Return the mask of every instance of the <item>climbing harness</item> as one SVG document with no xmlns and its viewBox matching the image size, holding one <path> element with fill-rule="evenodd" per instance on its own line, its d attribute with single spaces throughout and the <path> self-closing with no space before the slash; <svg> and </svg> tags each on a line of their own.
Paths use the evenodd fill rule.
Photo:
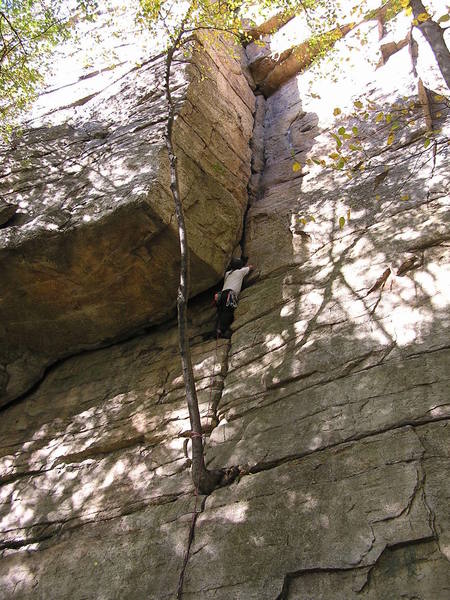
<svg viewBox="0 0 450 600">
<path fill-rule="evenodd" d="M 237 308 L 238 304 L 238 299 L 236 293 L 232 290 L 222 290 L 214 294 L 214 298 L 213 303 L 218 307 L 221 302 L 222 296 L 226 291 L 227 293 L 225 302 L 225 306 L 229 308 Z"/>
<path fill-rule="evenodd" d="M 238 301 L 236 293 L 232 290 L 229 290 L 228 293 L 226 301 L 226 307 L 237 308 L 238 304 Z"/>
</svg>

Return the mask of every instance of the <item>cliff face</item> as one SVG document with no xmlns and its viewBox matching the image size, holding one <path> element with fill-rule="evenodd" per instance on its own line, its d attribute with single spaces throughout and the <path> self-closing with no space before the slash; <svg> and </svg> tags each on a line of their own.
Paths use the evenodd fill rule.
<svg viewBox="0 0 450 600">
<path fill-rule="evenodd" d="M 2 549 L 0 598 L 136 598 L 161 600 L 175 598 L 194 508 L 200 511 L 186 571 L 183 598 L 258 600 L 264 599 L 365 600 L 402 597 L 445 600 L 449 586 L 448 333 L 448 144 L 440 144 L 434 152 L 415 142 L 426 123 L 408 48 L 404 46 L 377 69 L 361 52 L 354 68 L 344 60 L 336 82 L 315 80 L 309 70 L 290 78 L 270 97 L 257 96 L 248 210 L 242 248 L 259 273 L 242 293 L 230 340 L 208 341 L 214 320 L 209 294 L 197 296 L 190 305 L 193 361 L 205 430 L 212 430 L 207 442 L 207 463 L 211 466 L 241 466 L 242 476 L 232 485 L 195 500 L 182 435 L 189 427 L 179 363 L 176 326 L 170 321 L 135 339 L 68 358 L 50 371 L 36 390 L 2 412 L 0 424 Z M 346 169 L 322 167 L 336 150 L 335 132 L 357 127 L 367 153 L 367 168 L 347 177 Z M 377 127 L 376 118 L 360 119 L 354 103 L 361 98 L 375 116 L 393 109 L 409 121 L 387 145 L 388 128 Z M 446 103 L 430 94 L 433 117 L 445 134 L 448 119 Z M 431 68 L 419 73 L 430 89 L 440 88 Z M 369 22 L 367 56 L 381 43 Z M 344 57 L 353 33 L 337 47 Z M 212 222 L 218 213 L 209 210 L 203 217 Z M 426 52 L 419 42 L 419 67 Z"/>
</svg>

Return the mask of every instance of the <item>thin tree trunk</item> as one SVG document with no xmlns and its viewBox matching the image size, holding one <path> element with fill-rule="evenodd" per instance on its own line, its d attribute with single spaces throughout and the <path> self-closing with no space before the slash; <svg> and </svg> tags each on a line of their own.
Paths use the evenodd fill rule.
<svg viewBox="0 0 450 600">
<path fill-rule="evenodd" d="M 446 83 L 447 86 L 450 90 L 450 52 L 445 42 L 444 35 L 444 30 L 435 22 L 429 19 L 417 25 L 418 29 L 422 32 L 425 38 L 429 44 L 435 56 L 437 63 Z M 415 20 L 421 14 L 427 12 L 421 0 L 410 0 L 410 5 L 412 9 Z"/>
<path fill-rule="evenodd" d="M 191 428 L 192 458 L 192 474 L 194 485 L 200 493 L 209 494 L 218 484 L 223 475 L 223 471 L 208 471 L 205 465 L 201 422 L 193 372 L 189 342 L 187 318 L 187 304 L 189 296 L 190 283 L 189 252 L 184 215 L 181 199 L 177 163 L 177 158 L 173 142 L 173 128 L 175 117 L 175 109 L 170 89 L 170 73 L 173 56 L 180 42 L 181 35 L 168 51 L 166 61 L 165 89 L 168 108 L 168 116 L 166 134 L 166 145 L 168 150 L 170 166 L 170 187 L 174 201 L 178 227 L 180 247 L 180 278 L 177 299 L 179 345 L 185 389 Z"/>
</svg>

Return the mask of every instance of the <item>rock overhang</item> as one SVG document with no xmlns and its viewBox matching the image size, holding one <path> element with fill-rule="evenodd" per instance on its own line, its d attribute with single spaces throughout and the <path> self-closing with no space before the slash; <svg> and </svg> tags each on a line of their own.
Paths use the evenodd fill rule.
<svg viewBox="0 0 450 600">
<path fill-rule="evenodd" d="M 50 124 L 25 130 L 7 151 L 0 193 L 17 211 L 0 230 L 0 259 L 2 278 L 0 309 L 4 342 L 0 351 L 2 404 L 24 392 L 42 373 L 44 368 L 61 357 L 120 338 L 173 316 L 178 282 L 179 253 L 178 232 L 170 193 L 168 161 L 164 143 L 165 103 L 162 81 L 165 65 L 163 55 L 138 68 L 133 69 L 83 103 L 73 102 L 71 120 L 58 124 L 53 112 Z M 192 296 L 215 285 L 240 238 L 247 201 L 247 185 L 250 173 L 250 139 L 253 122 L 253 94 L 222 39 L 192 55 L 197 66 L 177 65 L 173 78 L 174 97 L 178 107 L 174 136 L 178 150 L 181 185 L 191 256 Z M 198 76 L 199 69 L 207 71 L 207 78 Z M 67 106 L 62 109 L 63 121 L 67 116 Z"/>
</svg>

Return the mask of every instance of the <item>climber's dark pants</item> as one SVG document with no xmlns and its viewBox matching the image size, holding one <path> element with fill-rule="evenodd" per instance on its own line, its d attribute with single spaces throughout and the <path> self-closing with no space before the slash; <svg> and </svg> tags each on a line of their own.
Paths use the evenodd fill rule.
<svg viewBox="0 0 450 600">
<path fill-rule="evenodd" d="M 230 306 L 226 306 L 227 303 L 228 293 L 229 290 L 223 290 L 217 307 L 218 315 L 217 313 L 216 331 L 219 336 L 229 332 L 230 327 L 233 321 L 234 315 L 234 307 Z"/>
</svg>

